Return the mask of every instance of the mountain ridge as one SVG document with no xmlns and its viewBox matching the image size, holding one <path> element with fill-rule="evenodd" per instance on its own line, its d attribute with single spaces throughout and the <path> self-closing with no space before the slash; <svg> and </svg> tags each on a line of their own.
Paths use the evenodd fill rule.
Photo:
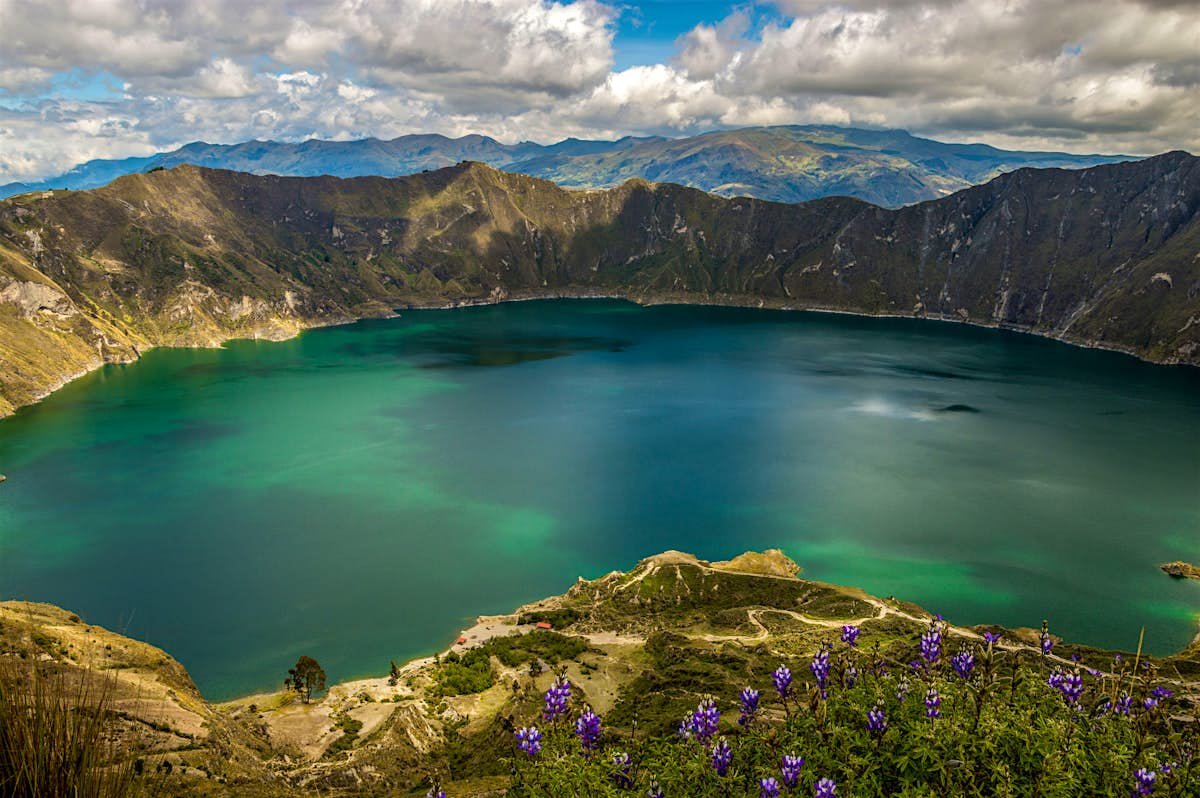
<svg viewBox="0 0 1200 798">
<path fill-rule="evenodd" d="M 894 207 L 939 197 L 1020 167 L 1081 167 L 1126 160 L 1128 156 L 1006 151 L 981 144 L 949 144 L 914 136 L 902 130 L 873 130 L 822 125 L 796 125 L 713 131 L 679 139 L 629 136 L 612 141 L 567 139 L 546 146 L 528 140 L 509 145 L 476 133 L 453 139 L 439 134 L 412 134 L 389 140 L 328 141 L 313 139 L 295 143 L 256 140 L 234 144 L 189 143 L 176 150 L 138 158 L 88 161 L 59 176 L 38 182 L 0 186 L 0 197 L 37 190 L 96 188 L 124 174 L 188 164 L 256 173 L 298 176 L 400 176 L 450 166 L 464 160 L 477 160 L 505 170 L 546 178 L 570 187 L 593 188 L 613 187 L 631 176 L 680 184 L 728 196 L 746 195 L 774 201 L 797 202 L 833 195 L 854 196 L 879 205 Z"/>
<path fill-rule="evenodd" d="M 613 189 L 577 191 L 473 162 L 400 179 L 258 176 L 191 166 L 123 177 L 101 190 L 29 194 L 0 202 L 0 379 L 0 413 L 36 400 L 68 379 L 107 362 L 128 362 L 151 346 L 213 346 L 234 337 L 286 338 L 305 328 L 391 314 L 398 308 L 565 296 L 614 296 L 644 303 L 681 302 L 914 316 L 1017 329 L 1080 344 L 1122 350 L 1156 362 L 1200 365 L 1200 159 L 1179 151 L 1140 161 L 1076 170 L 1020 170 L 944 198 L 892 211 L 838 196 L 790 206 L 747 198 L 727 199 L 684 187 L 633 179 Z"/>
</svg>

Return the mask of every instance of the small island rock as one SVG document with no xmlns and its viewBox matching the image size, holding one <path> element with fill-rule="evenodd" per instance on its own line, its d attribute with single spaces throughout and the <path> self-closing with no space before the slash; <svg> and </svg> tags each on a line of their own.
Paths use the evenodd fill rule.
<svg viewBox="0 0 1200 798">
<path fill-rule="evenodd" d="M 1169 575 L 1176 578 L 1185 578 L 1200 579 L 1200 567 L 1191 564 L 1183 561 L 1173 561 L 1175 562 L 1165 563 L 1160 565 L 1160 569 Z"/>
</svg>

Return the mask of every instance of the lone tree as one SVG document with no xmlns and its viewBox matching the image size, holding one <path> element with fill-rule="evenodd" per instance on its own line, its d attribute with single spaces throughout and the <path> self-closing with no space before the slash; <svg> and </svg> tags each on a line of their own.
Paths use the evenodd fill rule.
<svg viewBox="0 0 1200 798">
<path fill-rule="evenodd" d="M 308 703 L 314 690 L 320 691 L 325 688 L 326 674 L 317 661 L 309 656 L 301 656 L 294 667 L 288 671 L 289 675 L 284 681 L 284 686 L 300 693 L 304 702 Z"/>
</svg>

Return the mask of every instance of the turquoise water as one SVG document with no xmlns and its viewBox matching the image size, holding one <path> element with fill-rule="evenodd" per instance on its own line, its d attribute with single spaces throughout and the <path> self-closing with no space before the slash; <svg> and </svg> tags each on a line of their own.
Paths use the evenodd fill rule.
<svg viewBox="0 0 1200 798">
<path fill-rule="evenodd" d="M 501 612 L 671 547 L 713 559 L 780 546 L 816 578 L 912 599 L 956 622 L 1035 626 L 1048 616 L 1054 631 L 1076 641 L 1132 649 L 1144 624 L 1149 649 L 1164 654 L 1187 644 L 1200 608 L 1200 583 L 1171 581 L 1155 565 L 1170 558 L 1200 561 L 1200 370 L 1146 365 L 1123 355 L 1080 349 L 1032 337 L 945 324 L 719 308 L 637 306 L 611 301 L 548 301 L 404 314 L 400 318 L 313 331 L 283 343 L 235 342 L 220 350 L 155 350 L 132 366 L 106 367 L 0 424 L 0 570 L 0 596 L 56 602 L 97 623 L 162 646 L 185 664 L 207 696 L 221 698 L 274 686 L 301 653 L 317 657 L 334 680 L 385 672 L 389 662 L 441 648 L 475 614 Z"/>
</svg>

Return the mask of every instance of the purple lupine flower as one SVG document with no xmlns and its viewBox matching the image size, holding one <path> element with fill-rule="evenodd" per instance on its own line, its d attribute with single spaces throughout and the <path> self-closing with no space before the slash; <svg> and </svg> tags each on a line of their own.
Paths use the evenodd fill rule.
<svg viewBox="0 0 1200 798">
<path fill-rule="evenodd" d="M 518 743 L 518 748 L 530 756 L 534 756 L 541 751 L 543 735 L 534 725 L 527 728 L 523 727 L 514 734 Z"/>
<path fill-rule="evenodd" d="M 599 740 L 601 732 L 600 718 L 588 708 L 577 720 L 575 724 L 575 733 L 579 739 L 584 753 L 588 753 L 599 746 Z"/>
<path fill-rule="evenodd" d="M 1152 696 L 1150 696 L 1143 699 L 1142 704 L 1143 708 L 1148 711 L 1156 708 L 1159 704 L 1159 699 Z"/>
<path fill-rule="evenodd" d="M 936 665 L 940 657 L 941 652 L 942 634 L 941 628 L 938 621 L 931 622 L 930 628 L 921 635 L 920 642 L 920 653 L 925 662 L 929 664 Z"/>
<path fill-rule="evenodd" d="M 614 769 L 612 776 L 614 781 L 618 788 L 623 789 L 630 789 L 633 785 L 633 780 L 630 774 L 632 766 L 632 761 L 627 752 L 619 752 L 613 755 L 612 762 Z"/>
<path fill-rule="evenodd" d="M 931 719 L 939 718 L 941 714 L 940 711 L 941 698 L 936 688 L 930 687 L 927 692 L 924 701 L 926 708 L 926 715 Z"/>
<path fill-rule="evenodd" d="M 1151 692 L 1151 696 L 1157 699 L 1165 699 L 1173 697 L 1173 691 L 1163 686 L 1156 686 Z"/>
<path fill-rule="evenodd" d="M 744 726 L 748 726 L 754 721 L 758 708 L 760 697 L 760 692 L 750 687 L 746 687 L 741 692 L 739 697 L 740 701 L 740 714 L 738 724 Z"/>
<path fill-rule="evenodd" d="M 1081 675 L 1077 672 L 1073 672 L 1065 675 L 1059 688 L 1065 698 L 1069 703 L 1073 704 L 1077 703 L 1084 689 Z"/>
<path fill-rule="evenodd" d="M 649 788 L 646 794 L 647 798 L 665 798 L 665 794 L 659 784 L 656 780 L 652 780 Z"/>
<path fill-rule="evenodd" d="M 557 681 L 547 691 L 544 697 L 543 717 L 545 721 L 552 722 L 567 713 L 567 708 L 571 693 L 569 682 L 565 678 Z"/>
<path fill-rule="evenodd" d="M 1130 715 L 1132 708 L 1133 700 L 1131 696 L 1126 693 L 1122 693 L 1118 698 L 1113 710 L 1115 714 L 1126 716 Z"/>
<path fill-rule="evenodd" d="M 904 702 L 910 689 L 910 684 L 907 676 L 903 676 L 898 684 L 896 694 L 896 700 L 900 703 Z"/>
<path fill-rule="evenodd" d="M 810 669 L 814 676 L 823 698 L 827 696 L 827 683 L 830 664 L 829 652 L 827 648 L 822 647 L 814 656 L 810 665 Z"/>
<path fill-rule="evenodd" d="M 777 780 L 772 777 L 766 777 L 759 780 L 760 794 L 760 798 L 777 798 L 780 794 L 780 786 Z"/>
<path fill-rule="evenodd" d="M 826 778 L 820 778 L 813 786 L 813 792 L 814 798 L 834 798 L 836 791 L 836 784 L 833 780 Z"/>
<path fill-rule="evenodd" d="M 1086 670 L 1089 676 L 1095 679 L 1099 679 L 1103 676 L 1102 672 L 1097 669 L 1087 668 Z"/>
<path fill-rule="evenodd" d="M 868 711 L 867 716 L 867 730 L 873 734 L 882 734 L 888 729 L 888 722 L 886 714 L 884 710 L 880 705 L 876 705 L 872 710 Z"/>
<path fill-rule="evenodd" d="M 447 798 L 447 795 L 445 791 L 440 789 L 439 787 L 435 786 L 436 787 L 431 787 L 427 794 L 426 798 Z"/>
<path fill-rule="evenodd" d="M 984 637 L 985 641 L 988 645 L 993 645 L 999 642 L 1001 636 L 989 631 L 984 633 Z"/>
<path fill-rule="evenodd" d="M 701 701 L 692 717 L 692 727 L 696 737 L 702 741 L 706 741 L 717 733 L 720 714 L 716 707 L 713 699 L 709 698 Z"/>
<path fill-rule="evenodd" d="M 1054 644 L 1048 632 L 1048 622 L 1044 620 L 1039 637 L 1041 651 L 1043 655 L 1049 655 Z"/>
<path fill-rule="evenodd" d="M 681 722 L 677 730 L 677 735 L 685 740 L 692 740 L 696 732 L 693 715 L 688 714 Z"/>
<path fill-rule="evenodd" d="M 1083 684 L 1081 675 L 1077 672 L 1065 672 L 1060 668 L 1056 668 L 1047 679 L 1048 685 L 1058 690 L 1068 704 L 1072 705 L 1076 704 L 1083 691 Z"/>
<path fill-rule="evenodd" d="M 797 786 L 801 769 L 806 761 L 801 757 L 793 755 L 783 755 L 781 762 L 781 773 L 784 785 L 787 789 L 792 789 Z"/>
<path fill-rule="evenodd" d="M 772 674 L 774 685 L 777 692 L 781 698 L 785 699 L 789 697 L 791 693 L 792 674 L 789 668 L 785 665 L 781 664 Z"/>
<path fill-rule="evenodd" d="M 843 683 L 846 689 L 852 688 L 856 683 L 859 676 L 859 672 L 856 666 L 852 664 L 848 665 L 843 673 Z"/>
<path fill-rule="evenodd" d="M 720 738 L 717 743 L 713 747 L 711 754 L 711 763 L 718 776 L 726 776 L 732 760 L 732 750 L 729 744 L 724 738 Z"/>
<path fill-rule="evenodd" d="M 856 646 L 856 640 L 860 634 L 860 630 L 857 626 L 851 625 L 842 625 L 841 640 L 852 647 Z"/>
<path fill-rule="evenodd" d="M 1144 768 L 1140 768 L 1134 773 L 1134 778 L 1136 782 L 1134 796 L 1147 796 L 1152 794 L 1158 774 L 1153 770 Z"/>
<path fill-rule="evenodd" d="M 954 671 L 962 680 L 966 681 L 970 679 L 975 665 L 975 655 L 963 647 L 958 653 L 951 657 L 950 662 Z"/>
</svg>

